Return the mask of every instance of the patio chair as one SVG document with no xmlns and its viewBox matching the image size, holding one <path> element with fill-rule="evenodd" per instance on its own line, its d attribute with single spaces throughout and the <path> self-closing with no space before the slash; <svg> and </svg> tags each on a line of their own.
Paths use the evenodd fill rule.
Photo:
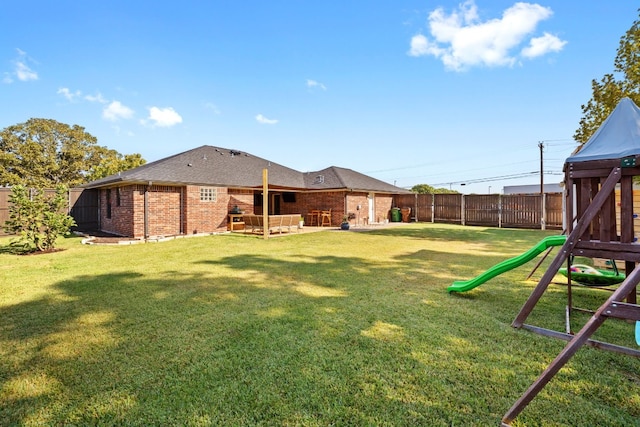
<svg viewBox="0 0 640 427">
<path fill-rule="evenodd" d="M 333 225 L 332 224 L 331 217 L 331 209 L 324 211 L 321 212 L 321 219 L 320 226 L 325 226 L 325 224 L 329 226 Z"/>
</svg>

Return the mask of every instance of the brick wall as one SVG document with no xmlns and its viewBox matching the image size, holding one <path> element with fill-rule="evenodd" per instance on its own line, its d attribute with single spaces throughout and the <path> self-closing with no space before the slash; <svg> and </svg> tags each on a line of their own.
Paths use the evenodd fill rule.
<svg viewBox="0 0 640 427">
<path fill-rule="evenodd" d="M 148 229 L 149 237 L 168 236 L 181 235 L 181 199 L 182 187 L 164 186 L 157 186 L 153 185 L 148 191 Z M 144 192 L 142 198 L 143 215 L 142 218 L 142 232 L 144 235 Z M 139 228 L 136 220 L 136 232 Z"/>
<path fill-rule="evenodd" d="M 228 212 L 236 205 L 245 212 L 253 213 L 253 192 L 249 190 L 235 190 L 229 193 L 226 188 L 216 188 L 216 201 L 200 201 L 200 186 L 190 186 L 182 187 L 153 185 L 148 190 L 148 237 L 168 236 L 225 231 L 227 227 Z M 123 187 L 100 190 L 100 208 L 101 230 L 115 234 L 137 238 L 145 238 L 145 185 L 133 185 Z"/>
<path fill-rule="evenodd" d="M 394 199 L 392 195 L 376 195 L 374 204 L 376 217 L 375 222 L 382 222 L 385 220 L 390 219 L 390 211 L 393 206 Z M 368 220 L 371 222 L 371 219 Z"/>
<path fill-rule="evenodd" d="M 148 190 L 148 233 L 150 237 L 217 232 L 221 232 L 227 230 L 228 213 L 236 206 L 245 213 L 262 214 L 262 207 L 253 207 L 254 192 L 250 190 L 231 189 L 216 187 L 216 201 L 201 201 L 200 186 L 192 186 L 178 187 L 153 185 Z M 137 238 L 145 238 L 145 185 L 132 185 L 123 187 L 100 190 L 100 207 L 101 229 L 115 234 Z M 342 218 L 349 213 L 356 213 L 356 219 L 350 222 L 364 222 L 364 218 L 368 216 L 368 202 L 367 193 L 336 191 L 330 192 L 296 193 L 296 201 L 292 203 L 280 203 L 280 214 L 298 213 L 306 218 L 306 214 L 312 209 L 332 210 L 331 221 L 333 226 L 337 226 L 342 222 Z M 393 201 L 393 196 L 377 195 L 375 200 L 376 218 L 367 220 L 371 222 L 381 222 L 388 218 Z M 357 210 L 359 204 L 361 209 Z"/>
<path fill-rule="evenodd" d="M 249 214 L 254 214 L 254 194 L 253 190 L 228 189 L 228 196 L 227 209 L 229 212 L 236 206 L 243 212 Z"/>
<path fill-rule="evenodd" d="M 104 231 L 118 235 L 127 236 L 134 236 L 133 221 L 135 210 L 135 202 L 134 200 L 135 186 L 126 186 L 122 187 L 100 190 L 99 198 L 100 214 L 100 228 Z"/>
<path fill-rule="evenodd" d="M 347 214 L 353 214 L 357 217 L 349 221 L 353 226 L 353 224 L 357 225 L 364 224 L 368 219 L 368 214 L 369 210 L 368 205 L 368 193 L 348 193 L 346 198 Z M 358 210 L 358 206 L 361 208 Z"/>
<path fill-rule="evenodd" d="M 145 238 L 144 219 L 145 214 L 144 207 L 144 195 L 146 190 L 146 186 L 142 185 L 136 185 L 133 189 L 132 195 L 134 208 L 132 220 L 132 224 L 133 234 L 130 236 L 137 238 Z"/>
<path fill-rule="evenodd" d="M 356 192 L 336 191 L 332 192 L 296 193 L 296 203 L 285 203 L 281 204 L 281 213 L 285 214 L 294 213 L 299 213 L 307 220 L 307 214 L 310 210 L 317 209 L 326 210 L 331 209 L 332 213 L 332 225 L 337 226 L 341 223 L 344 216 L 352 213 L 356 215 L 356 219 L 349 221 L 353 224 L 360 223 L 364 223 L 366 217 L 369 222 L 384 222 L 385 219 L 389 219 L 390 211 L 394 200 L 392 195 L 382 195 L 376 194 L 374 202 L 375 208 L 375 218 L 368 218 L 369 204 L 368 193 L 364 192 Z M 360 204 L 360 210 L 356 209 Z"/>
<path fill-rule="evenodd" d="M 345 203 L 344 198 L 346 194 L 342 191 L 336 192 L 325 192 L 303 193 L 296 193 L 296 203 L 291 205 L 295 205 L 288 208 L 293 211 L 285 213 L 300 213 L 308 221 L 307 213 L 311 210 L 317 209 L 324 210 L 331 210 L 331 223 L 336 226 L 340 224 L 344 215 Z"/>
<path fill-rule="evenodd" d="M 185 196 L 183 201 L 184 221 L 185 225 L 184 230 L 185 234 L 191 234 L 217 232 L 225 231 L 227 226 L 230 199 L 229 194 L 226 188 L 215 187 L 216 191 L 216 201 L 200 201 L 200 192 L 201 186 L 186 186 L 185 191 Z"/>
<path fill-rule="evenodd" d="M 119 235 L 140 238 L 145 238 L 145 228 L 144 224 L 145 214 L 145 185 L 131 185 L 127 186 L 100 190 L 100 208 L 101 230 Z M 151 186 L 148 192 L 149 209 L 148 232 L 150 237 L 177 235 L 181 233 L 181 212 L 180 208 L 181 188 L 169 186 Z"/>
</svg>

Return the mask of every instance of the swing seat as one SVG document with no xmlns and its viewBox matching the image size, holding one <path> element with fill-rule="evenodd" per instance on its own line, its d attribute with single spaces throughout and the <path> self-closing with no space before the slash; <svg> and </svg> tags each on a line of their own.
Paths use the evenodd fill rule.
<svg viewBox="0 0 640 427">
<path fill-rule="evenodd" d="M 590 266 L 578 264 L 571 266 L 571 277 L 573 281 L 586 286 L 608 286 L 620 283 L 624 281 L 627 276 L 623 273 L 611 270 L 606 270 L 596 269 Z M 567 268 L 560 268 L 559 273 L 565 276 L 568 276 Z"/>
</svg>

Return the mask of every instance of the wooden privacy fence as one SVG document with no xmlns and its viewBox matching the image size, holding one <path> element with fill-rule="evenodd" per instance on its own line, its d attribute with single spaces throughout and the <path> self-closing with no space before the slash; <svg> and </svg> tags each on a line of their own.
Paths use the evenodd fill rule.
<svg viewBox="0 0 640 427">
<path fill-rule="evenodd" d="M 68 213 L 73 217 L 77 224 L 76 228 L 84 230 L 93 230 L 98 229 L 98 192 L 95 190 L 88 190 L 80 188 L 73 188 L 68 190 L 68 201 L 69 206 Z M 5 235 L 4 226 L 5 222 L 9 219 L 9 197 L 11 193 L 11 188 L 0 188 L 0 235 Z M 46 190 L 46 193 L 53 194 L 55 190 Z"/>
<path fill-rule="evenodd" d="M 395 203 L 398 207 L 411 207 L 413 220 L 424 222 L 447 223 L 466 225 L 497 227 L 538 229 L 542 228 L 553 229 L 563 229 L 563 193 L 547 193 L 543 195 L 501 195 L 497 194 L 485 195 L 439 194 L 423 194 L 401 195 L 396 196 Z"/>
</svg>

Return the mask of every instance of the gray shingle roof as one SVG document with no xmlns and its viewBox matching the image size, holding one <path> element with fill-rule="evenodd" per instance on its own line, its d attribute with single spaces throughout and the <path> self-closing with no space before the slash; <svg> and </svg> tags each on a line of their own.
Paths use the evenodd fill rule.
<svg viewBox="0 0 640 427">
<path fill-rule="evenodd" d="M 349 169 L 330 167 L 318 172 L 300 172 L 239 150 L 204 145 L 151 163 L 94 181 L 86 185 L 87 188 L 96 188 L 126 183 L 146 183 L 151 182 L 157 185 L 205 185 L 240 188 L 262 188 L 262 171 L 267 168 L 269 185 L 286 189 L 313 190 L 347 189 L 395 193 L 403 193 L 408 191 Z"/>
</svg>

